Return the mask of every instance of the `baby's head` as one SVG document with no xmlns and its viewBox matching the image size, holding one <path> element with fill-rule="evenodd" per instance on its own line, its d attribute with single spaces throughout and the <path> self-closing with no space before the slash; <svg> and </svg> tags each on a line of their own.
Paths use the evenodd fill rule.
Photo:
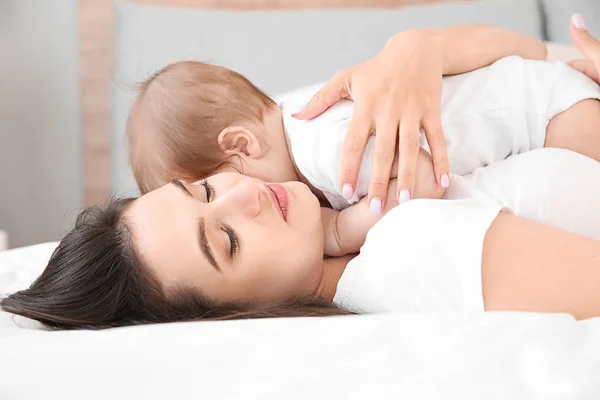
<svg viewBox="0 0 600 400">
<path fill-rule="evenodd" d="M 145 193 L 157 188 L 174 179 L 193 181 L 204 178 L 218 171 L 234 170 L 269 182 L 290 181 L 296 179 L 293 164 L 288 153 L 280 110 L 275 102 L 243 76 L 229 69 L 200 62 L 186 61 L 168 65 L 141 84 L 139 95 L 132 105 L 127 123 L 127 134 L 129 142 L 129 160 L 141 192 Z"/>
</svg>

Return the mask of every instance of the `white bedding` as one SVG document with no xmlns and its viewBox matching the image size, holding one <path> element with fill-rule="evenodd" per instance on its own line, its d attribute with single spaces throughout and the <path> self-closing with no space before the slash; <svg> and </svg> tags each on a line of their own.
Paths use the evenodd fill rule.
<svg viewBox="0 0 600 400">
<path fill-rule="evenodd" d="M 308 319 L 291 319 L 175 324 L 115 329 L 104 331 L 50 332 L 33 329 L 21 319 L 15 324 L 11 315 L 1 313 L 0 325 L 0 399 L 138 399 L 171 399 L 180 398 L 235 399 L 405 398 L 417 399 L 600 399 L 600 318 L 579 322 L 566 315 L 495 313 L 459 317 L 450 315 L 379 315 Z M 55 245 L 50 243 L 0 253 L 0 294 L 24 287 L 41 271 Z"/>
</svg>

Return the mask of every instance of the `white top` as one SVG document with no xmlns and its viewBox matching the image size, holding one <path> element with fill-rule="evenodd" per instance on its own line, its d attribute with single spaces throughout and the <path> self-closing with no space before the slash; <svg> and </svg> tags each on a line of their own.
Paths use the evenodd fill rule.
<svg viewBox="0 0 600 400">
<path fill-rule="evenodd" d="M 355 313 L 396 312 L 448 312 L 483 311 L 481 275 L 481 259 L 485 234 L 501 208 L 490 203 L 474 200 L 446 200 L 416 199 L 393 209 L 372 228 L 358 256 L 350 261 L 338 284 L 334 302 L 339 307 Z"/>
<path fill-rule="evenodd" d="M 356 313 L 388 312 L 459 312 L 484 311 L 481 282 L 481 258 L 485 234 L 499 211 L 509 207 L 518 215 L 600 240 L 600 186 L 592 182 L 600 182 L 600 163 L 577 153 L 560 149 L 541 149 L 518 155 L 478 170 L 472 176 L 458 177 L 458 185 L 451 185 L 452 190 L 460 190 L 462 194 L 471 193 L 473 198 L 461 200 L 441 200 L 417 199 L 398 206 L 385 215 L 370 231 L 359 255 L 349 263 L 338 284 L 334 302 L 339 307 Z"/>
<path fill-rule="evenodd" d="M 442 96 L 442 122 L 448 146 L 448 154 L 452 174 L 469 175 L 475 168 L 488 165 L 512 155 L 543 147 L 547 123 L 554 115 L 567 109 L 580 100 L 588 98 L 600 98 L 600 87 L 586 76 L 570 68 L 562 62 L 548 62 L 525 60 L 514 55 L 498 61 L 490 66 L 468 73 L 444 78 Z M 318 84 L 283 95 L 280 99 L 284 124 L 290 143 L 292 155 L 300 171 L 313 186 L 322 191 L 334 209 L 340 210 L 359 200 L 367 194 L 371 175 L 374 138 L 369 139 L 364 153 L 354 198 L 349 202 L 342 196 L 340 184 L 341 155 L 344 140 L 353 111 L 353 101 L 342 100 L 316 119 L 301 122 L 290 115 L 299 111 L 324 84 Z M 425 149 L 430 151 L 423 133 L 419 144 Z"/>
</svg>

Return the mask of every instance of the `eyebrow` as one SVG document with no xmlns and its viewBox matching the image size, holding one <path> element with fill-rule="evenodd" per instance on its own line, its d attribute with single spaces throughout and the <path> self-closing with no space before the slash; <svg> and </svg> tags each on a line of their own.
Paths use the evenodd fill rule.
<svg viewBox="0 0 600 400">
<path fill-rule="evenodd" d="M 212 266 L 219 271 L 222 271 L 218 264 L 210 247 L 205 228 L 205 223 L 203 218 L 200 218 L 199 223 L 199 239 L 200 247 L 202 251 Z"/>
<path fill-rule="evenodd" d="M 213 267 L 220 272 L 221 270 L 220 266 L 217 263 L 211 248 L 206 234 L 205 223 L 203 218 L 200 218 L 199 222 L 198 231 L 198 239 L 200 247 L 205 256 Z M 193 197 L 190 191 L 178 180 L 174 178 L 170 183 L 179 188 L 187 195 Z"/>
</svg>

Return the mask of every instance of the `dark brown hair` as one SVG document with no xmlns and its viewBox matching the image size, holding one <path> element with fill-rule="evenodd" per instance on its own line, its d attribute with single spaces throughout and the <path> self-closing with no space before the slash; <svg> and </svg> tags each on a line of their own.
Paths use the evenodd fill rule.
<svg viewBox="0 0 600 400">
<path fill-rule="evenodd" d="M 52 255 L 46 268 L 38 279 L 27 289 L 15 293 L 0 301 L 1 308 L 9 312 L 37 320 L 53 329 L 97 329 L 142 324 L 197 320 L 216 320 L 285 317 L 342 315 L 347 313 L 328 303 L 302 300 L 262 307 L 244 307 L 234 304 L 217 306 L 200 294 L 187 288 L 166 292 L 152 271 L 146 267 L 137 253 L 124 214 L 133 199 L 111 200 L 105 207 L 93 206 L 86 209 L 78 216 L 75 227 L 62 240 Z"/>
<path fill-rule="evenodd" d="M 243 76 L 226 68 L 195 61 L 181 61 L 166 66 L 140 85 L 140 92 L 131 107 L 126 129 L 129 145 L 129 161 L 142 195 L 167 183 L 172 179 L 182 179 L 189 180 L 205 178 L 227 162 L 227 157 L 219 147 L 217 141 L 219 133 L 229 126 L 238 125 L 260 129 L 266 111 L 275 107 L 275 102 Z"/>
</svg>

